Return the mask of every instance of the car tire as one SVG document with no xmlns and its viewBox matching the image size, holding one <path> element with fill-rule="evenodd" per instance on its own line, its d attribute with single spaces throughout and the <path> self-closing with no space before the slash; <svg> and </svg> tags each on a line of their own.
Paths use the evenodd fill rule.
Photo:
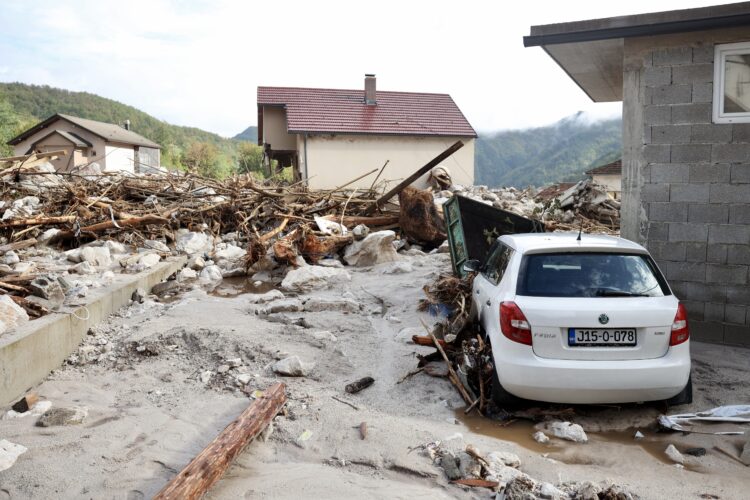
<svg viewBox="0 0 750 500">
<path fill-rule="evenodd" d="M 502 386 L 499 380 L 496 367 L 494 367 L 493 372 L 491 388 L 491 396 L 493 404 L 499 409 L 510 409 L 518 407 L 523 400 L 505 390 Z"/>
<path fill-rule="evenodd" d="M 692 403 L 692 379 L 690 375 L 688 381 L 688 382 L 681 392 L 666 401 L 667 406 L 676 406 L 688 404 Z"/>
</svg>

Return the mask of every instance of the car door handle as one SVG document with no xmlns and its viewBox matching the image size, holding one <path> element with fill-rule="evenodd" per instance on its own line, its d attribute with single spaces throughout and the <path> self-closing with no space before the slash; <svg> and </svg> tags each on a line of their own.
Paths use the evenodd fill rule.
<svg viewBox="0 0 750 500">
<path fill-rule="evenodd" d="M 489 300 L 487 300 L 486 303 L 487 306 L 491 306 L 491 301 Z"/>
</svg>

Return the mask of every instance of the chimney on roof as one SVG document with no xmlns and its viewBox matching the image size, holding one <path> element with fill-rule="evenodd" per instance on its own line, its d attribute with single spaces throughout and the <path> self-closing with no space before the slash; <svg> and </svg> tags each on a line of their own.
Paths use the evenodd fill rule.
<svg viewBox="0 0 750 500">
<path fill-rule="evenodd" d="M 131 123 L 129 119 L 128 120 L 127 118 L 123 124 L 123 128 L 126 130 L 130 130 L 131 127 Z"/>
<path fill-rule="evenodd" d="M 376 79 L 375 74 L 365 74 L 365 105 L 376 105 Z"/>
</svg>

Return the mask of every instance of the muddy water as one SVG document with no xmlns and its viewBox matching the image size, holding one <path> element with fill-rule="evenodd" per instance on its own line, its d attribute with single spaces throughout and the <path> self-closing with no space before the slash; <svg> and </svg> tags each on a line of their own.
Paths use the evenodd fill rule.
<svg viewBox="0 0 750 500">
<path fill-rule="evenodd" d="M 209 292 L 210 295 L 219 297 L 230 298 L 245 294 L 262 294 L 274 289 L 276 284 L 269 282 L 262 282 L 256 285 L 254 281 L 244 277 L 224 278 L 215 288 Z"/>
<path fill-rule="evenodd" d="M 502 422 L 481 416 L 474 412 L 465 416 L 463 408 L 455 411 L 455 417 L 473 432 L 498 439 L 515 443 L 531 451 L 546 455 L 561 462 L 568 463 L 578 463 L 579 458 L 573 453 L 567 453 L 572 449 L 582 445 L 557 439 L 551 436 L 551 441 L 545 445 L 535 441 L 532 436 L 536 431 L 534 422 L 521 419 L 508 422 Z M 590 441 L 586 446 L 594 448 L 599 444 L 612 444 L 630 447 L 639 447 L 647 454 L 663 464 L 673 465 L 672 461 L 664 453 L 668 445 L 675 442 L 675 435 L 671 433 L 661 433 L 654 424 L 654 428 L 633 428 L 625 430 L 597 432 L 587 432 Z M 701 472 L 702 467 L 695 465 L 685 465 L 685 469 L 695 472 Z M 636 430 L 645 435 L 640 439 L 635 439 Z M 693 446 L 682 445 L 677 447 L 682 451 Z"/>
</svg>

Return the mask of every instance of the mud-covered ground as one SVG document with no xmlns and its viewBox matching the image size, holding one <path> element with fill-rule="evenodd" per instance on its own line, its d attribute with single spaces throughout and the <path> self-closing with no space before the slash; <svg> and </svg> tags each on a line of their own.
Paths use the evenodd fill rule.
<svg viewBox="0 0 750 500">
<path fill-rule="evenodd" d="M 582 425 L 590 437 L 586 445 L 555 440 L 544 446 L 532 440 L 533 424 L 522 420 L 507 426 L 476 416 L 465 417 L 461 398 L 447 380 L 420 373 L 398 383 L 416 364 L 415 352 L 428 353 L 433 349 L 414 346 L 408 340 L 422 329 L 416 307 L 423 286 L 449 267 L 447 254 L 404 257 L 404 262 L 365 268 L 348 268 L 352 281 L 291 298 L 285 312 L 258 315 L 278 301 L 257 305 L 258 293 L 228 293 L 218 296 L 197 288 L 165 303 L 147 301 L 128 307 L 92 332 L 79 352 L 34 390 L 55 407 L 84 407 L 89 413 L 81 425 L 36 428 L 34 416 L 0 421 L 0 438 L 29 448 L 10 469 L 0 472 L 0 498 L 144 498 L 151 497 L 252 401 L 252 393 L 283 379 L 289 387 L 286 413 L 275 418 L 271 435 L 250 445 L 207 496 L 213 498 L 489 498 L 493 492 L 451 485 L 440 468 L 417 447 L 438 440 L 448 449 L 460 450 L 470 443 L 483 452 L 510 451 L 521 457 L 520 469 L 536 480 L 557 484 L 572 481 L 614 482 L 642 498 L 702 498 L 740 499 L 750 497 L 750 470 L 712 448 L 717 445 L 738 455 L 741 437 L 656 433 L 655 420 L 661 410 L 653 405 L 576 408 L 571 420 Z M 695 402 L 691 406 L 672 409 L 679 412 L 750 402 L 750 350 L 693 343 Z M 312 367 L 306 377 L 278 377 L 271 368 L 273 362 L 293 354 Z M 677 468 L 662 452 L 670 442 L 682 450 L 699 447 L 708 449 L 704 457 L 688 457 L 684 469 Z M 344 385 L 363 376 L 372 376 L 377 382 L 356 395 L 345 394 Z M 296 311 L 305 300 L 318 301 L 317 311 Z M 357 427 L 366 421 L 368 432 L 364 441 Z M 646 436 L 641 440 L 632 439 L 637 429 Z M 237 292 L 268 291 L 238 287 Z"/>
</svg>

